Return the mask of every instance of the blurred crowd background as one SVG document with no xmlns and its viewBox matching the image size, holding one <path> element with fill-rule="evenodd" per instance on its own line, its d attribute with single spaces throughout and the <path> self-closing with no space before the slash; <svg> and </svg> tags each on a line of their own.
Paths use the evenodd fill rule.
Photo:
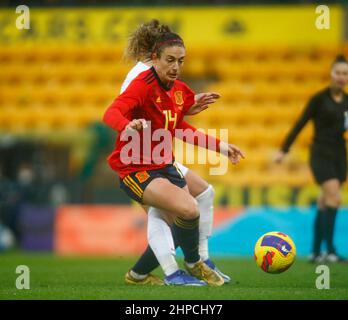
<svg viewBox="0 0 348 320">
<path fill-rule="evenodd" d="M 119 211 L 118 228 L 130 228 L 131 233 L 125 236 L 137 239 L 138 232 L 144 235 L 144 214 L 137 212 L 131 225 L 127 222 L 133 209 L 127 197 L 118 187 L 118 179 L 107 165 L 106 158 L 113 148 L 116 134 L 102 124 L 101 119 L 106 108 L 118 94 L 122 82 L 133 63 L 122 58 L 127 37 L 140 23 L 155 18 L 170 25 L 186 41 L 187 55 L 182 78 L 198 92 L 215 91 L 221 94 L 221 100 L 205 112 L 189 120 L 201 129 L 229 129 L 229 141 L 241 147 L 248 158 L 239 165 L 230 169 L 225 176 L 209 176 L 209 165 L 188 165 L 215 187 L 216 193 L 217 223 L 234 223 L 242 208 L 257 207 L 311 207 L 315 202 L 318 190 L 308 168 L 308 151 L 312 130 L 310 124 L 301 134 L 284 166 L 275 164 L 273 158 L 283 139 L 311 95 L 328 85 L 330 64 L 338 53 L 348 55 L 348 1 L 326 1 L 330 9 L 330 29 L 317 29 L 315 23 L 317 1 L 231 1 L 225 0 L 185 1 L 159 0 L 155 1 L 67 0 L 39 0 L 26 2 L 30 9 L 30 30 L 17 30 L 14 23 L 19 15 L 14 11 L 19 1 L 1 0 L 0 17 L 0 225 L 0 243 L 16 243 L 19 247 L 29 250 L 57 250 L 57 234 L 70 234 L 63 252 L 70 252 L 69 245 L 78 238 L 68 227 L 76 222 L 63 222 L 67 215 L 80 217 L 82 205 L 89 213 Z M 343 204 L 348 205 L 348 193 L 344 189 Z M 141 247 L 135 241 L 133 253 Z M 283 227 L 289 226 L 286 218 Z M 312 216 L 308 213 L 308 225 Z M 302 232 L 299 223 L 296 230 Z"/>
</svg>

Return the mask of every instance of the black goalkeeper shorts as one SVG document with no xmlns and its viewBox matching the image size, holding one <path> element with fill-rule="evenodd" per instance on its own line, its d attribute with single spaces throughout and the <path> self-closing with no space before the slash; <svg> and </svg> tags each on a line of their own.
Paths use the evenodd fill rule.
<svg viewBox="0 0 348 320">
<path fill-rule="evenodd" d="M 319 146 L 314 145 L 311 147 L 310 158 L 310 167 L 313 175 L 317 183 L 321 185 L 324 182 L 331 179 L 338 179 L 342 183 L 346 180 L 347 172 L 347 163 L 346 149 L 341 147 L 335 148 L 330 148 Z"/>
</svg>

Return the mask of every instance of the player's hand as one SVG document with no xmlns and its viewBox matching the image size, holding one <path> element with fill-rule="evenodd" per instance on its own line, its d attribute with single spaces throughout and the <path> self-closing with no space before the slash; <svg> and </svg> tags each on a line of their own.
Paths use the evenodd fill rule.
<svg viewBox="0 0 348 320">
<path fill-rule="evenodd" d="M 280 150 L 281 151 L 278 151 L 274 158 L 274 162 L 280 164 L 284 159 L 286 155 L 286 153 Z"/>
<path fill-rule="evenodd" d="M 130 132 L 139 131 L 143 129 L 147 128 L 147 124 L 145 119 L 135 119 L 128 123 L 128 124 L 125 128 L 126 131 Z"/>
<path fill-rule="evenodd" d="M 195 104 L 190 108 L 186 114 L 187 115 L 194 115 L 199 113 L 208 108 L 210 104 L 215 103 L 218 98 L 219 100 L 220 96 L 218 93 L 213 92 L 209 92 L 207 93 L 200 93 L 195 95 Z"/>
<path fill-rule="evenodd" d="M 244 159 L 245 157 L 244 153 L 236 146 L 222 141 L 220 143 L 220 151 L 227 156 L 232 163 L 233 164 L 235 165 L 239 163 L 241 159 Z"/>
</svg>

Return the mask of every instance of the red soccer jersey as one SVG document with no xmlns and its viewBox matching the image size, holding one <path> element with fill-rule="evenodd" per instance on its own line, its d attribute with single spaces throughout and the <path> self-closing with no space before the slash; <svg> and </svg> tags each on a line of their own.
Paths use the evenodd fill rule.
<svg viewBox="0 0 348 320">
<path fill-rule="evenodd" d="M 174 130 L 182 123 L 184 115 L 194 103 L 194 92 L 184 83 L 176 79 L 171 88 L 166 88 L 160 80 L 154 68 L 152 68 L 139 74 L 130 84 L 127 88 L 109 107 L 105 113 L 103 120 L 108 125 L 119 132 L 114 151 L 108 158 L 109 163 L 112 169 L 118 172 L 119 176 L 123 178 L 132 172 L 162 168 L 166 165 L 173 162 L 172 139 L 175 135 Z M 132 119 L 146 119 L 148 128 L 134 134 L 132 141 L 136 147 L 131 150 L 130 138 L 124 142 L 125 127 Z M 163 144 L 163 133 L 170 134 L 170 139 L 166 139 L 167 143 Z M 137 138 L 134 137 L 138 134 Z"/>
</svg>

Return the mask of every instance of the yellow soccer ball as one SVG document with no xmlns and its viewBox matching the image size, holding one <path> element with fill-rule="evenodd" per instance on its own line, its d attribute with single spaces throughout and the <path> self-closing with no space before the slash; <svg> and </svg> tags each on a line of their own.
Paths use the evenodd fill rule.
<svg viewBox="0 0 348 320">
<path fill-rule="evenodd" d="M 287 235 L 281 232 L 268 232 L 260 237 L 257 242 L 254 249 L 254 257 L 258 266 L 264 271 L 268 273 L 274 274 L 281 273 L 287 270 L 294 263 L 296 255 L 296 248 L 294 243 L 292 239 Z"/>
</svg>

